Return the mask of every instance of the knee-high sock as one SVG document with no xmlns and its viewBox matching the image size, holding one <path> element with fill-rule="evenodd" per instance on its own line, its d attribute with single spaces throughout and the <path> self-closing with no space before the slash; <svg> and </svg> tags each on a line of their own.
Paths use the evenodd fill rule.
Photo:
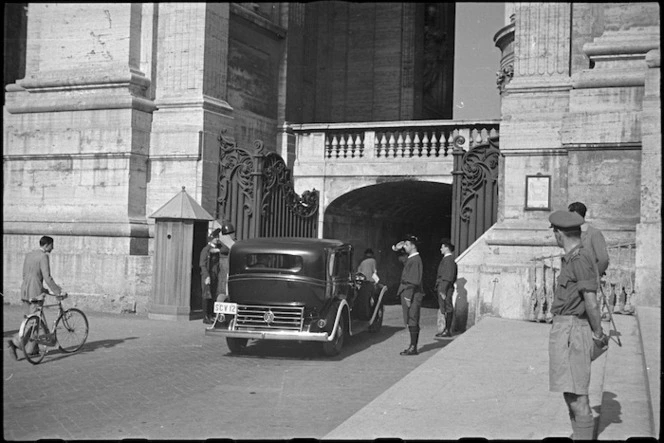
<svg viewBox="0 0 664 443">
<path fill-rule="evenodd" d="M 572 422 L 573 433 L 572 440 L 592 440 L 594 431 L 594 419 L 592 414 L 584 415 L 585 416 L 577 415 Z"/>
</svg>

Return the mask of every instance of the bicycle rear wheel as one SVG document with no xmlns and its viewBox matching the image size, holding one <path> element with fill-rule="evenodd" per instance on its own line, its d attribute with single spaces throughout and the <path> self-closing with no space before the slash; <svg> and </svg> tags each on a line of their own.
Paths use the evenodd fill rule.
<svg viewBox="0 0 664 443">
<path fill-rule="evenodd" d="M 39 340 L 39 337 L 47 334 L 48 332 L 46 325 L 38 315 L 34 315 L 27 318 L 22 326 L 21 345 L 26 358 L 30 363 L 35 365 L 40 363 L 43 359 L 47 352 L 47 345 Z"/>
<path fill-rule="evenodd" d="M 63 312 L 56 322 L 55 331 L 56 339 L 60 350 L 67 353 L 77 352 L 82 347 L 86 340 L 88 335 L 88 322 L 87 318 L 83 312 L 75 308 L 71 308 Z"/>
</svg>

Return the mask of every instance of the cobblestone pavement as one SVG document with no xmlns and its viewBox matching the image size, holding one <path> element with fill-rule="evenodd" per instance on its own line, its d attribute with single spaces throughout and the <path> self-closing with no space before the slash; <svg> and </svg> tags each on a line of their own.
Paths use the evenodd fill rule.
<svg viewBox="0 0 664 443">
<path fill-rule="evenodd" d="M 398 354 L 408 345 L 408 332 L 402 327 L 401 306 L 387 306 L 383 329 L 377 334 L 363 333 L 348 340 L 340 356 L 333 358 L 323 357 L 312 343 L 261 342 L 247 348 L 247 355 L 231 356 L 223 339 L 205 336 L 202 322 L 148 320 L 141 316 L 88 312 L 90 332 L 86 346 L 76 354 L 65 354 L 53 349 L 38 366 L 24 360 L 14 361 L 5 343 L 18 329 L 22 316 L 21 307 L 3 305 L 3 427 L 5 440 L 33 440 L 42 438 L 77 439 L 111 439 L 134 438 L 165 439 L 203 439 L 212 437 L 242 439 L 310 437 L 320 439 L 428 359 L 452 340 L 435 341 L 436 309 L 423 307 L 419 356 L 403 357 Z"/>
</svg>

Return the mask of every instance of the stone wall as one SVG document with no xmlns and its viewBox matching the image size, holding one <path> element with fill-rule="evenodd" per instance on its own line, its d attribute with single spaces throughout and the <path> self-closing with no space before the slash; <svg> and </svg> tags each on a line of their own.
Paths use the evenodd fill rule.
<svg viewBox="0 0 664 443">
<path fill-rule="evenodd" d="M 645 101 L 644 81 L 649 72 L 645 54 L 659 46 L 658 7 L 655 3 L 630 4 L 626 3 L 585 5 L 518 3 L 515 8 L 515 62 L 514 77 L 502 96 L 501 150 L 505 156 L 501 164 L 499 221 L 458 259 L 459 274 L 465 279 L 462 290 L 468 298 L 469 323 L 473 323 L 486 314 L 510 318 L 528 318 L 528 301 L 533 289 L 532 258 L 561 253 L 553 238 L 547 218 L 551 211 L 565 208 L 573 201 L 583 201 L 588 207 L 587 222 L 602 229 L 609 244 L 635 242 L 637 230 L 643 229 L 643 242 L 657 227 L 657 217 L 650 218 L 654 223 L 643 222 L 658 206 L 653 200 L 644 207 L 642 198 L 662 182 L 653 178 L 659 162 L 643 163 L 642 150 L 649 153 L 658 143 L 661 152 L 661 139 L 649 134 L 662 134 L 652 119 L 661 107 L 657 93 L 650 92 L 651 102 Z M 539 174 L 551 176 L 551 200 L 549 210 L 533 211 L 525 209 L 525 176 Z M 661 243 L 655 242 L 654 253 L 661 256 Z M 644 192 L 641 177 L 648 177 L 649 186 Z M 653 86 L 657 84 L 658 69 L 653 71 Z M 645 268 L 654 275 L 662 275 L 651 267 Z M 643 123 L 648 121 L 648 136 L 643 130 Z M 655 296 L 642 294 L 651 302 Z"/>
<path fill-rule="evenodd" d="M 55 237 L 56 252 L 52 255 L 56 281 L 63 283 L 66 291 L 81 295 L 81 306 L 92 300 L 87 295 L 99 298 L 97 305 L 114 309 L 145 310 L 148 295 L 149 245 L 145 207 L 148 171 L 146 162 L 150 145 L 150 131 L 154 106 L 148 94 L 150 81 L 140 69 L 142 7 L 138 4 L 111 4 L 92 7 L 79 4 L 37 4 L 29 6 L 28 45 L 26 56 L 26 77 L 8 86 L 3 114 L 4 178 L 3 211 L 3 292 L 6 301 L 18 301 L 23 257 L 27 251 L 36 248 L 41 234 Z"/>
</svg>

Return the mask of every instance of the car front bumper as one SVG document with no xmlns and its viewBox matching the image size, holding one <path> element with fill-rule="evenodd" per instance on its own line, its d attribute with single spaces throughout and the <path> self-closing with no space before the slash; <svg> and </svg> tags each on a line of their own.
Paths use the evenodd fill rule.
<svg viewBox="0 0 664 443">
<path fill-rule="evenodd" d="M 240 331 L 221 328 L 210 327 L 205 329 L 205 336 L 220 336 L 232 338 L 239 338 L 269 340 L 307 341 L 322 342 L 332 341 L 334 337 L 326 332 L 312 332 L 290 331 L 276 330 L 272 331 L 254 330 L 242 330 Z"/>
</svg>

